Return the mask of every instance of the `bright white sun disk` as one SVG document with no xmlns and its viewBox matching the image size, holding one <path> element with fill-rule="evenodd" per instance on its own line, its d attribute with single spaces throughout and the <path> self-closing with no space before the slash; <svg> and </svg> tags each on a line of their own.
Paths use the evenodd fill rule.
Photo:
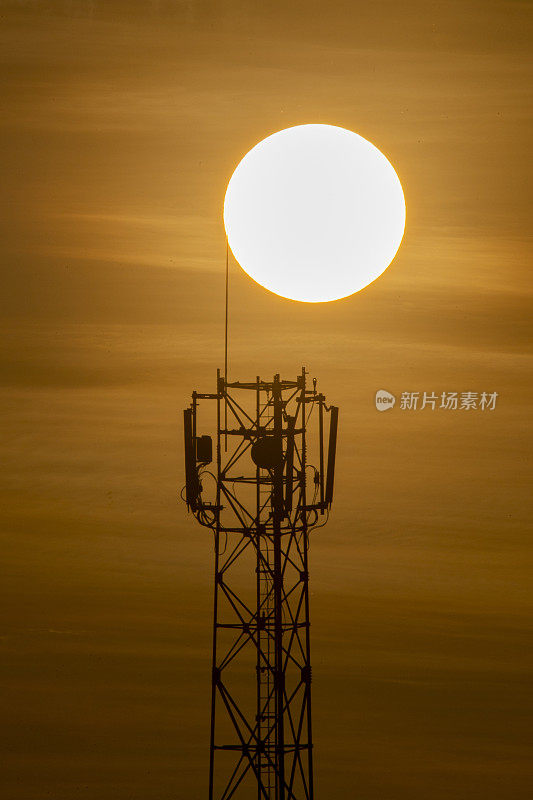
<svg viewBox="0 0 533 800">
<path fill-rule="evenodd" d="M 375 280 L 393 260 L 402 240 L 405 224 L 405 201 L 399 178 L 387 158 L 373 145 L 361 136 L 341 127 L 319 124 L 292 127 L 278 132 L 261 141 L 245 155 L 233 173 L 226 192 L 224 206 L 224 223 L 230 247 L 237 261 L 248 275 L 270 291 L 290 299 L 309 302 L 331 301 L 353 294 Z"/>
</svg>

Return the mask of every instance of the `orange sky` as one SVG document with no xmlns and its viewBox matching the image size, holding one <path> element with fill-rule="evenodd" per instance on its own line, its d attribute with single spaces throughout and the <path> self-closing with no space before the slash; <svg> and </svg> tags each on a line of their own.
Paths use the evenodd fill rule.
<svg viewBox="0 0 533 800">
<path fill-rule="evenodd" d="M 233 378 L 295 376 L 304 363 L 342 414 L 335 502 L 329 523 L 312 541 L 311 562 L 316 797 L 402 800 L 525 797 L 528 784 L 527 693 L 531 664 L 526 644 L 531 612 L 530 470 L 528 445 L 531 372 L 529 195 L 530 3 L 521 2 L 269 2 L 13 2 L 1 3 L 4 112 L 0 124 L 3 193 L 2 394 L 7 437 L 2 466 L 4 488 L 2 674 L 10 696 L 3 731 L 5 796 L 17 800 L 140 800 L 206 797 L 212 542 L 176 500 L 182 481 L 181 413 L 193 388 L 210 390 L 223 359 L 224 238 L 221 214 L 225 186 L 237 162 L 258 140 L 284 127 L 313 121 L 342 125 L 372 141 L 391 160 L 401 179 L 407 202 L 407 234 L 393 265 L 364 292 L 334 304 L 308 307 L 269 294 L 231 266 L 231 372 Z M 373 395 L 379 387 L 393 391 L 498 391 L 495 412 L 375 411 Z"/>
</svg>

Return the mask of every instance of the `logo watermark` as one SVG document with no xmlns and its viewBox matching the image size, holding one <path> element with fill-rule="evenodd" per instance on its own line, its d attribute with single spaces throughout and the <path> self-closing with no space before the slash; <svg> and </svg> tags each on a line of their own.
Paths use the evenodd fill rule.
<svg viewBox="0 0 533 800">
<path fill-rule="evenodd" d="M 383 389 L 376 391 L 375 400 L 376 407 L 378 411 L 385 411 L 393 408 L 396 402 L 396 398 L 394 395 Z"/>
<path fill-rule="evenodd" d="M 415 411 L 426 409 L 433 411 L 442 409 L 448 411 L 494 411 L 499 393 L 495 392 L 477 392 L 469 391 L 461 392 L 453 391 L 436 393 L 432 391 L 414 392 L 405 391 L 400 394 L 399 410 Z M 375 395 L 375 406 L 378 411 L 385 411 L 393 408 L 396 402 L 396 396 L 384 389 L 379 389 Z"/>
</svg>

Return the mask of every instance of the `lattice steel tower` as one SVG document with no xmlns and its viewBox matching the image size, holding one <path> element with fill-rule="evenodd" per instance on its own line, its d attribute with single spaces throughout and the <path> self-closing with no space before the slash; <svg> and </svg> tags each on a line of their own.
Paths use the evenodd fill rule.
<svg viewBox="0 0 533 800">
<path fill-rule="evenodd" d="M 186 479 L 186 503 L 199 522 L 214 532 L 215 570 L 209 789 L 209 799 L 310 800 L 314 797 L 312 748 L 308 546 L 310 529 L 325 524 L 333 495 L 338 408 L 326 405 L 325 396 L 317 392 L 316 379 L 308 389 L 305 369 L 295 381 L 283 380 L 276 374 L 273 381 L 229 382 L 218 373 L 216 393 L 193 393 L 191 407 L 184 411 Z M 200 418 L 199 407 L 205 401 L 213 401 L 211 423 Z M 327 463 L 325 468 L 325 415 L 329 416 Z M 215 435 L 215 470 L 208 469 L 214 458 L 210 429 Z"/>
</svg>

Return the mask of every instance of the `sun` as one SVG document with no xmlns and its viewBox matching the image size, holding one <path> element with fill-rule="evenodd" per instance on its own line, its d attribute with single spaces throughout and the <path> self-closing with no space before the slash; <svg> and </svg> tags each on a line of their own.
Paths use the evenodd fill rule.
<svg viewBox="0 0 533 800">
<path fill-rule="evenodd" d="M 323 124 L 307 124 L 284 129 L 264 139 L 249 151 L 239 163 L 228 184 L 224 204 L 224 223 L 231 252 L 244 271 L 265 288 L 283 297 L 304 302 L 328 302 L 352 295 L 376 279 L 391 263 L 401 243 L 405 226 L 405 200 L 400 180 L 387 158 L 369 141 L 345 128 Z"/>
</svg>

